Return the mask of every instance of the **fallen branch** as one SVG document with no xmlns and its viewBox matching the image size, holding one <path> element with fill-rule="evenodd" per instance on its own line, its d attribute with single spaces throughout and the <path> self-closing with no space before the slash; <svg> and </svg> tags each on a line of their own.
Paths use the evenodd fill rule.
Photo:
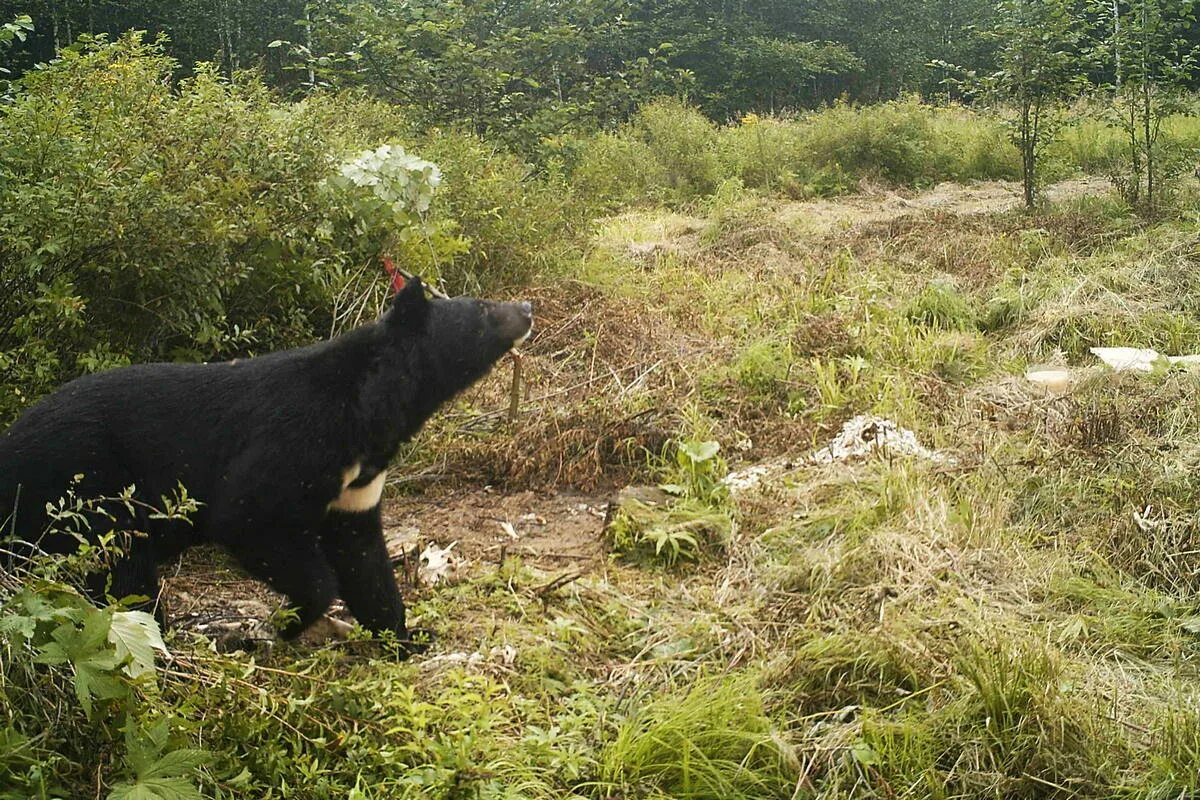
<svg viewBox="0 0 1200 800">
<path fill-rule="evenodd" d="M 570 572 L 564 573 L 549 582 L 538 587 L 534 587 L 533 592 L 540 598 L 544 600 L 550 594 L 558 589 L 575 581 L 582 577 L 585 573 L 580 571 L 572 573 Z"/>
</svg>

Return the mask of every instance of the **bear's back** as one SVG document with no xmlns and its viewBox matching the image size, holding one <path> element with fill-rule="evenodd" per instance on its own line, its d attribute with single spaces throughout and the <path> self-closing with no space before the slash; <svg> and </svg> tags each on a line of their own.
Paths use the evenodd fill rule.
<svg viewBox="0 0 1200 800">
<path fill-rule="evenodd" d="M 215 493 L 231 459 L 257 442 L 294 431 L 299 435 L 321 438 L 319 412 L 309 408 L 297 386 L 307 370 L 304 349 L 259 358 L 211 364 L 149 364 L 124 367 L 74 379 L 38 402 L 0 436 L 0 527 L 8 519 L 19 499 L 22 512 L 17 518 L 17 536 L 26 536 L 45 527 L 44 505 L 58 501 L 72 486 L 78 498 L 111 497 L 134 484 L 142 501 L 155 504 L 182 484 L 192 496 L 203 501 Z"/>
</svg>

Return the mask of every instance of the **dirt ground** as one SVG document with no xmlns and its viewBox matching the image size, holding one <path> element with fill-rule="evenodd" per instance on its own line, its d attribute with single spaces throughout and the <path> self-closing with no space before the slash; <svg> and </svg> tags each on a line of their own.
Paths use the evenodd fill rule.
<svg viewBox="0 0 1200 800">
<path fill-rule="evenodd" d="M 507 556 L 518 556 L 528 565 L 546 572 L 588 572 L 602 564 L 606 549 L 603 530 L 609 495 L 527 491 L 505 494 L 487 488 L 436 495 L 407 496 L 385 502 L 384 525 L 389 551 L 408 596 L 419 586 L 421 591 L 436 591 L 433 574 L 421 564 L 421 554 L 432 545 L 436 551 L 447 551 L 448 567 L 437 580 L 450 580 L 478 566 L 499 566 Z M 215 548 L 204 547 L 189 551 L 177 565 L 164 571 L 163 597 L 172 628 L 206 634 L 221 645 L 271 641 L 275 638 L 268 618 L 283 605 L 283 598 L 241 571 L 234 562 Z M 338 634 L 331 624 L 319 624 L 304 637 L 310 643 L 317 643 Z M 339 602 L 327 616 L 337 620 L 352 620 Z"/>
</svg>

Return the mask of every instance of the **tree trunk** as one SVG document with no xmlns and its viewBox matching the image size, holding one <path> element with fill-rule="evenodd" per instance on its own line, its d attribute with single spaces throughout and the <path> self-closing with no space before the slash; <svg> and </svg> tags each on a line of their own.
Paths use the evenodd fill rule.
<svg viewBox="0 0 1200 800">
<path fill-rule="evenodd" d="M 307 63 L 308 90 L 311 92 L 315 90 L 315 70 L 313 66 L 312 52 L 313 42 L 312 32 L 313 24 L 313 18 L 311 5 L 306 5 L 305 10 L 305 18 L 308 23 L 305 27 L 305 46 L 308 52 Z"/>
<path fill-rule="evenodd" d="M 1120 9 L 1119 0 L 1112 0 L 1113 30 L 1113 47 L 1115 67 L 1115 84 L 1118 89 L 1121 87 L 1122 79 L 1122 68 L 1120 42 L 1121 27 L 1120 24 Z"/>
<path fill-rule="evenodd" d="M 57 57 L 61 49 L 58 8 L 57 3 L 52 0 L 50 3 L 51 28 L 54 52 Z"/>
<path fill-rule="evenodd" d="M 1152 94 L 1152 88 L 1149 80 L 1143 78 L 1143 102 L 1142 113 L 1143 135 L 1143 148 L 1146 171 L 1146 203 L 1147 209 L 1152 215 L 1155 210 L 1156 199 L 1155 192 L 1155 167 L 1154 138 L 1152 134 L 1152 120 L 1154 112 Z"/>
<path fill-rule="evenodd" d="M 1027 209 L 1033 209 L 1035 202 L 1035 143 L 1032 116 L 1032 100 L 1028 97 L 1023 97 L 1021 101 L 1020 143 L 1022 157 L 1024 202 Z"/>
</svg>

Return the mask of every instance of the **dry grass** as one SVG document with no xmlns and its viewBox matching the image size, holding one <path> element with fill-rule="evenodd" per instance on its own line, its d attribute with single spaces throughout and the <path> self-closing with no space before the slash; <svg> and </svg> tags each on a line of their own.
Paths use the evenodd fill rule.
<svg viewBox="0 0 1200 800">
<path fill-rule="evenodd" d="M 678 443 L 717 440 L 732 469 L 761 462 L 765 477 L 751 489 L 710 494 L 708 508 L 732 521 L 728 542 L 672 564 L 590 556 L 585 562 L 479 555 L 452 582 L 419 593 L 413 614 L 444 636 L 434 657 L 401 673 L 353 644 L 296 668 L 268 659 L 267 666 L 300 676 L 319 662 L 339 701 L 296 711 L 283 702 L 290 688 L 313 679 L 273 673 L 269 710 L 317 741 L 332 734 L 347 706 L 369 720 L 355 736 L 436 718 L 422 730 L 405 729 L 405 757 L 426 768 L 454 765 L 430 796 L 513 791 L 529 797 L 1192 797 L 1200 764 L 1200 717 L 1188 710 L 1200 695 L 1200 514 L 1200 378 L 1192 374 L 1117 375 L 1092 365 L 1090 344 L 1191 344 L 1183 309 L 1200 294 L 1181 268 L 1195 259 L 1193 235 L 1178 223 L 1134 224 L 1117 209 L 1089 216 L 1086 204 L 1027 215 L 937 207 L 854 224 L 849 231 L 807 228 L 786 217 L 789 207 L 730 196 L 690 217 L 642 211 L 607 220 L 579 273 L 531 289 L 539 327 L 524 356 L 520 417 L 507 420 L 511 367 L 504 366 L 428 429 L 400 472 L 425 491 L 586 487 L 600 493 L 623 483 L 670 480 Z M 885 416 L 910 429 L 939 460 L 887 456 L 820 465 L 806 458 L 854 415 Z M 1059 396 L 1023 378 L 1026 366 L 1043 359 L 1076 365 L 1079 380 Z M 371 767 L 399 787 L 403 764 L 392 758 Z M 249 744 L 267 748 L 273 730 L 256 727 Z M 520 504 L 508 503 L 502 519 L 520 518 Z M 993 313 L 996 297 L 1021 300 Z M 463 511 L 443 496 L 446 517 Z"/>
</svg>

